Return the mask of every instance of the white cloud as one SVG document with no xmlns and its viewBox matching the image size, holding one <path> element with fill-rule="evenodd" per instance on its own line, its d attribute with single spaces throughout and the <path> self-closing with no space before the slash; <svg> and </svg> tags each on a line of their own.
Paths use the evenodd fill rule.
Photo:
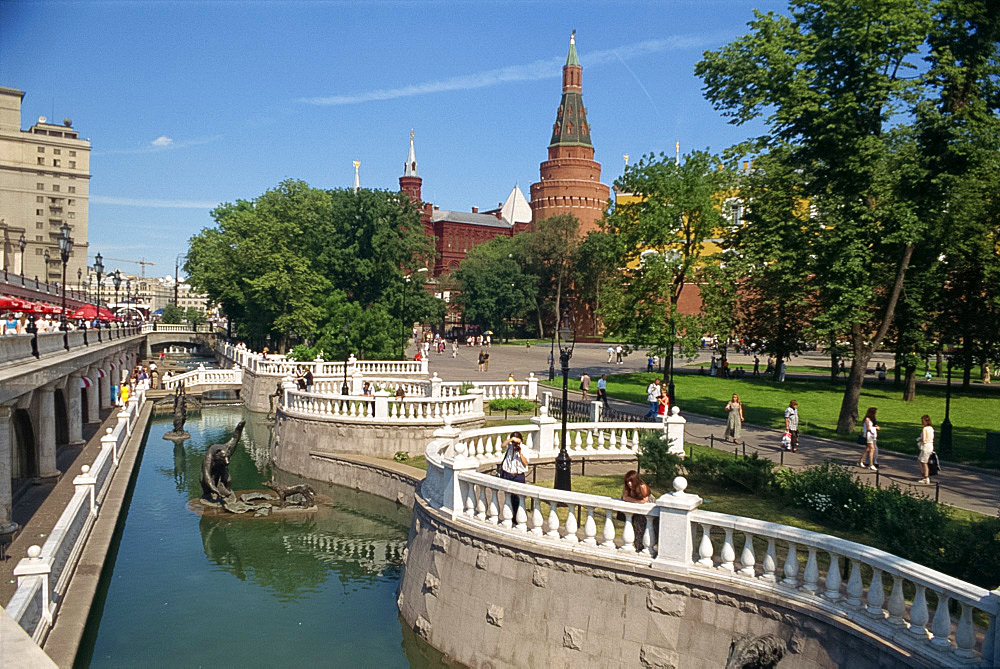
<svg viewBox="0 0 1000 669">
<path fill-rule="evenodd" d="M 151 145 L 157 147 L 165 147 L 169 146 L 173 143 L 172 139 L 164 135 L 162 135 L 157 138 L 151 142 Z"/>
<path fill-rule="evenodd" d="M 147 144 L 133 148 L 109 149 L 93 151 L 91 155 L 109 155 L 153 153 L 153 152 L 170 151 L 207 144 L 221 140 L 224 136 L 218 135 L 181 141 L 177 141 L 164 135 L 162 135 Z"/>
<path fill-rule="evenodd" d="M 175 208 L 198 209 L 213 209 L 219 205 L 219 201 L 213 202 L 204 202 L 181 200 L 168 200 L 96 196 L 92 195 L 89 199 L 89 203 L 117 206 L 154 208 Z"/>
<path fill-rule="evenodd" d="M 451 91 L 476 89 L 505 83 L 553 78 L 560 75 L 564 57 L 556 57 L 536 61 L 523 65 L 516 65 L 438 80 L 424 82 L 396 88 L 376 89 L 353 94 L 300 98 L 298 102 L 322 106 L 346 105 Z M 696 35 L 678 35 L 585 54 L 581 59 L 586 66 L 598 66 L 613 62 L 666 51 L 679 50 L 708 46 L 719 41 L 720 36 Z"/>
</svg>

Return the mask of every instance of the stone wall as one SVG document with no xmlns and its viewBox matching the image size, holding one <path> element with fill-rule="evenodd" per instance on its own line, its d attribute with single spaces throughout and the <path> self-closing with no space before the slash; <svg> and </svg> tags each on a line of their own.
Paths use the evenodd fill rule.
<svg viewBox="0 0 1000 669">
<path fill-rule="evenodd" d="M 341 454 L 358 454 L 391 460 L 397 452 L 403 451 L 412 456 L 423 455 L 428 443 L 434 439 L 434 433 L 441 425 L 374 424 L 370 422 L 353 423 L 347 420 L 312 420 L 286 414 L 279 410 L 276 418 L 274 436 L 276 465 L 281 469 L 298 473 L 310 477 L 311 457 L 312 453 Z M 481 417 L 453 423 L 466 430 L 481 427 L 485 420 Z"/>
<path fill-rule="evenodd" d="M 820 610 L 735 586 L 714 582 L 694 571 L 680 578 L 581 552 L 579 560 L 566 560 L 566 550 L 551 550 L 513 537 L 500 546 L 492 537 L 432 510 L 417 495 L 398 604 L 404 620 L 436 649 L 470 667 L 516 666 L 521 667 L 725 667 L 732 652 L 763 647 L 784 655 L 778 667 L 844 667 L 861 668 L 923 666 L 917 658 L 845 621 L 828 619 Z"/>
<path fill-rule="evenodd" d="M 387 499 L 412 509 L 414 501 L 414 491 L 422 478 L 423 472 L 410 466 L 363 456 L 343 456 L 313 453 L 310 459 L 310 473 L 308 478 L 355 489 Z"/>
<path fill-rule="evenodd" d="M 275 392 L 276 385 L 281 381 L 281 376 L 259 375 L 244 367 L 242 375 L 242 387 L 239 394 L 245 405 L 252 412 L 267 413 L 271 411 L 271 405 L 269 396 Z M 275 398 L 275 407 L 279 402 L 279 398 Z"/>
</svg>

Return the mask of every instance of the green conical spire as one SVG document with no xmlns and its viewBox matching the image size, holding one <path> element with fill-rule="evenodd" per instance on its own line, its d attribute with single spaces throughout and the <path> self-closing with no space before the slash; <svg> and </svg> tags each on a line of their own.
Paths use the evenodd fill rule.
<svg viewBox="0 0 1000 669">
<path fill-rule="evenodd" d="M 567 59 L 565 65 L 568 66 L 580 66 L 580 64 L 575 47 L 575 28 L 571 33 L 570 44 Z"/>
</svg>

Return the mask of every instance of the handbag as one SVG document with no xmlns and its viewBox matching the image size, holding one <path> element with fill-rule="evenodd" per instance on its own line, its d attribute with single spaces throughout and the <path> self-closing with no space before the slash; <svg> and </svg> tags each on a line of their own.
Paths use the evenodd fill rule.
<svg viewBox="0 0 1000 669">
<path fill-rule="evenodd" d="M 857 437 L 856 442 L 857 444 L 862 445 L 867 445 L 867 440 L 864 432 Z"/>
<path fill-rule="evenodd" d="M 936 452 L 932 452 L 929 457 L 928 462 L 928 472 L 930 476 L 936 476 L 941 471 L 940 467 L 940 463 Z"/>
</svg>

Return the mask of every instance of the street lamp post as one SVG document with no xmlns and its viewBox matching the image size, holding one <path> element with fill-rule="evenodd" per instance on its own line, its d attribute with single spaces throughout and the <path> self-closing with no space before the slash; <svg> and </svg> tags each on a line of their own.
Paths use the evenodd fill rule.
<svg viewBox="0 0 1000 669">
<path fill-rule="evenodd" d="M 82 289 L 82 278 L 83 272 L 82 268 L 78 268 L 77 273 L 78 282 L 77 285 L 77 299 L 79 299 L 80 293 Z"/>
<path fill-rule="evenodd" d="M 45 266 L 45 270 L 44 274 L 46 281 L 46 292 L 48 292 L 48 276 L 49 264 L 51 260 L 51 254 L 49 248 L 45 248 L 44 255 Z M 35 276 L 35 289 L 38 290 L 39 288 L 39 282 L 37 274 Z"/>
<path fill-rule="evenodd" d="M 407 289 L 407 285 L 411 282 L 411 277 L 415 274 L 427 273 L 429 271 L 427 267 L 422 267 L 409 274 L 404 276 L 404 283 L 402 287 L 401 296 L 400 329 L 399 335 L 400 347 L 400 359 L 404 359 L 405 355 L 404 323 L 405 315 L 405 305 Z"/>
<path fill-rule="evenodd" d="M 62 263 L 62 279 L 61 320 L 60 328 L 64 333 L 64 344 L 67 350 L 69 349 L 68 336 L 68 323 L 66 317 L 66 276 L 67 264 L 72 252 L 73 245 L 73 241 L 70 235 L 71 228 L 67 224 L 63 224 L 60 229 L 62 234 L 59 240 L 60 256 Z"/>
<path fill-rule="evenodd" d="M 115 272 L 111 275 L 115 290 L 115 307 L 114 311 L 116 316 L 118 314 L 119 306 L 119 290 L 122 282 L 120 270 L 116 268 Z"/>
<path fill-rule="evenodd" d="M 945 416 L 941 426 L 940 453 L 946 456 L 951 454 L 952 448 L 952 438 L 953 428 L 950 418 L 951 383 L 952 363 L 952 358 L 949 356 L 947 363 L 946 402 Z"/>
<path fill-rule="evenodd" d="M 102 336 L 99 316 L 100 314 L 101 292 L 101 286 L 104 269 L 102 254 L 97 253 L 93 264 L 97 279 L 97 290 L 95 310 L 95 318 L 97 322 L 98 340 L 102 341 Z"/>
<path fill-rule="evenodd" d="M 345 396 L 349 395 L 349 389 L 347 381 L 347 369 L 349 354 L 349 316 L 345 316 L 345 323 L 344 327 L 345 339 L 345 349 L 344 372 L 343 384 L 341 390 L 341 394 Z"/>
<path fill-rule="evenodd" d="M 570 319 L 570 312 L 567 304 L 563 313 L 562 324 L 558 331 L 560 358 L 563 380 L 562 389 L 560 449 L 555 461 L 555 474 L 554 489 L 571 491 L 571 459 L 566 448 L 566 443 L 569 363 L 575 344 L 575 332 Z"/>
<path fill-rule="evenodd" d="M 129 321 L 131 313 L 131 283 L 130 279 L 126 279 L 126 315 L 124 319 L 126 323 Z"/>
<path fill-rule="evenodd" d="M 25 283 L 24 270 L 25 253 L 27 242 L 23 232 L 19 235 L 18 243 L 21 253 L 21 270 L 20 270 L 22 282 L 23 287 Z"/>
</svg>

